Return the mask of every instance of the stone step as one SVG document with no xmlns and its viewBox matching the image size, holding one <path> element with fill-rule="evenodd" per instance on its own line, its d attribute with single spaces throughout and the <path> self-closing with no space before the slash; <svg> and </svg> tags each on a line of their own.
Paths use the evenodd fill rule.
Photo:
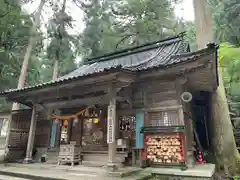
<svg viewBox="0 0 240 180">
<path fill-rule="evenodd" d="M 84 153 L 83 156 L 83 160 L 85 161 L 89 161 L 93 162 L 94 161 L 98 161 L 102 162 L 106 164 L 108 161 L 108 154 L 98 154 L 88 153 Z M 123 163 L 125 160 L 125 154 L 117 154 L 116 157 L 117 162 L 119 163 Z"/>
<path fill-rule="evenodd" d="M 136 168 L 138 167 L 134 168 L 132 167 L 128 168 L 130 167 L 126 167 L 122 169 L 117 170 L 119 171 L 114 172 L 110 172 L 107 174 L 111 177 L 119 177 L 123 178 L 124 177 L 128 177 L 135 176 L 141 173 L 142 172 L 142 168 Z"/>
<path fill-rule="evenodd" d="M 10 176 L 4 175 L 0 175 L 0 180 L 29 180 L 31 179 L 22 178 Z"/>
<path fill-rule="evenodd" d="M 44 169 L 39 167 L 39 165 L 35 166 L 39 168 L 29 168 L 27 167 L 34 166 L 36 165 L 32 164 L 31 165 L 21 166 L 21 168 L 15 167 L 11 167 L 1 166 L 0 169 L 0 175 L 19 178 L 23 178 L 21 179 L 15 179 L 18 180 L 30 179 L 39 180 L 77 180 L 81 179 L 88 180 L 145 180 L 146 175 L 135 173 L 131 173 L 131 168 L 130 168 L 125 171 L 129 171 L 131 175 L 132 176 L 118 177 L 109 177 L 108 173 L 103 169 L 99 168 L 91 168 L 82 166 L 79 168 L 70 168 L 76 170 L 57 170 L 54 168 L 49 168 L 50 166 L 48 165 L 48 169 Z M 136 173 L 137 171 L 137 167 L 135 171 Z"/>
<path fill-rule="evenodd" d="M 122 178 L 122 180 L 151 180 L 152 176 L 153 175 L 145 174 L 136 174 Z"/>
</svg>

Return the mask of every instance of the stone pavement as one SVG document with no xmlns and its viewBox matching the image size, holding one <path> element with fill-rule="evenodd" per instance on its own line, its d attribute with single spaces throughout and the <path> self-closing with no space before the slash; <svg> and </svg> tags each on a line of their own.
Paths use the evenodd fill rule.
<svg viewBox="0 0 240 180">
<path fill-rule="evenodd" d="M 127 168 L 122 169 L 117 173 L 111 175 L 110 177 L 106 170 L 107 169 L 96 167 L 86 167 L 81 165 L 73 167 L 67 166 L 56 166 L 45 164 L 39 164 L 35 163 L 37 164 L 30 164 L 26 165 L 22 164 L 8 164 L 8 166 L 0 165 L 0 174 L 5 175 L 9 175 L 21 178 L 30 179 L 34 179 L 39 180 L 37 179 L 62 180 L 80 180 L 78 179 L 91 180 L 130 180 L 143 179 L 141 178 L 147 176 L 145 175 L 133 173 L 132 176 L 130 173 L 128 177 L 121 178 L 121 173 L 130 172 L 134 170 L 134 168 L 127 169 Z M 135 168 L 135 170 L 139 170 L 137 169 Z"/>
<path fill-rule="evenodd" d="M 163 179 L 180 178 L 186 180 L 211 180 L 215 170 L 215 165 L 211 164 L 196 165 L 192 168 L 186 170 L 182 170 L 179 168 L 148 168 L 144 169 L 133 167 L 126 167 L 118 170 L 118 172 L 110 173 L 103 167 L 91 167 L 82 165 L 74 166 L 75 167 L 67 166 L 61 166 L 49 164 L 36 163 L 32 164 L 14 164 L 0 165 L 0 175 L 19 177 L 19 178 L 39 180 L 77 180 L 81 179 L 88 180 L 144 180 L 148 179 L 152 175 L 157 175 L 157 179 Z"/>
</svg>

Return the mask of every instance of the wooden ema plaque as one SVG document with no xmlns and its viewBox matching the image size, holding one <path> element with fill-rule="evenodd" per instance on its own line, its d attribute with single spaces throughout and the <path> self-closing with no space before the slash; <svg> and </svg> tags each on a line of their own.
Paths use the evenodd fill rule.
<svg viewBox="0 0 240 180">
<path fill-rule="evenodd" d="M 145 152 L 146 157 L 150 162 L 150 164 L 169 165 L 182 165 L 184 164 L 184 160 L 183 139 L 183 134 L 181 133 L 170 133 L 172 134 L 159 135 L 153 134 L 155 135 L 146 135 L 145 138 Z"/>
</svg>

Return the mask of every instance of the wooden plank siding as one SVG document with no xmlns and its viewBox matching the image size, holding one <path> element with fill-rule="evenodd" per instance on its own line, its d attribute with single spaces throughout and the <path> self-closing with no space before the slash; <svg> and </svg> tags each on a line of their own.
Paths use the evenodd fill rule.
<svg viewBox="0 0 240 180">
<path fill-rule="evenodd" d="M 52 121 L 48 119 L 47 114 L 46 112 L 38 112 L 37 115 L 37 120 L 36 131 L 34 145 L 35 148 L 48 148 L 50 143 L 51 129 Z"/>
<path fill-rule="evenodd" d="M 150 82 L 146 82 L 148 81 L 142 83 L 134 84 L 132 100 L 133 107 L 134 109 L 145 108 L 151 108 L 167 106 L 174 106 L 179 105 L 179 104 L 176 87 L 175 86 L 175 82 L 162 82 L 158 80 L 154 80 Z"/>
<path fill-rule="evenodd" d="M 12 116 L 10 134 L 8 145 L 11 148 L 18 149 L 22 149 L 26 148 L 28 137 L 28 133 L 30 126 L 31 114 L 31 110 L 29 109 L 25 110 L 21 110 L 13 112 L 12 111 Z"/>
<path fill-rule="evenodd" d="M 27 145 L 29 128 L 30 128 L 31 113 L 31 109 L 26 109 L 24 110 L 13 111 L 11 115 L 12 117 L 10 128 L 8 146 L 8 150 L 9 150 L 7 155 L 5 158 L 6 161 L 10 161 L 10 162 L 25 158 L 25 152 L 24 154 Z"/>
</svg>

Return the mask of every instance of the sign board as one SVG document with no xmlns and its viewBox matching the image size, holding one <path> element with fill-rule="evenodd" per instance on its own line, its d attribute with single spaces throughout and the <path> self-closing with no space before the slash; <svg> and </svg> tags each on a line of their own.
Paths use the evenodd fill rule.
<svg viewBox="0 0 240 180">
<path fill-rule="evenodd" d="M 108 109 L 107 128 L 107 143 L 113 143 L 115 140 L 115 115 L 113 111 L 114 107 L 113 106 L 109 106 Z"/>
</svg>

